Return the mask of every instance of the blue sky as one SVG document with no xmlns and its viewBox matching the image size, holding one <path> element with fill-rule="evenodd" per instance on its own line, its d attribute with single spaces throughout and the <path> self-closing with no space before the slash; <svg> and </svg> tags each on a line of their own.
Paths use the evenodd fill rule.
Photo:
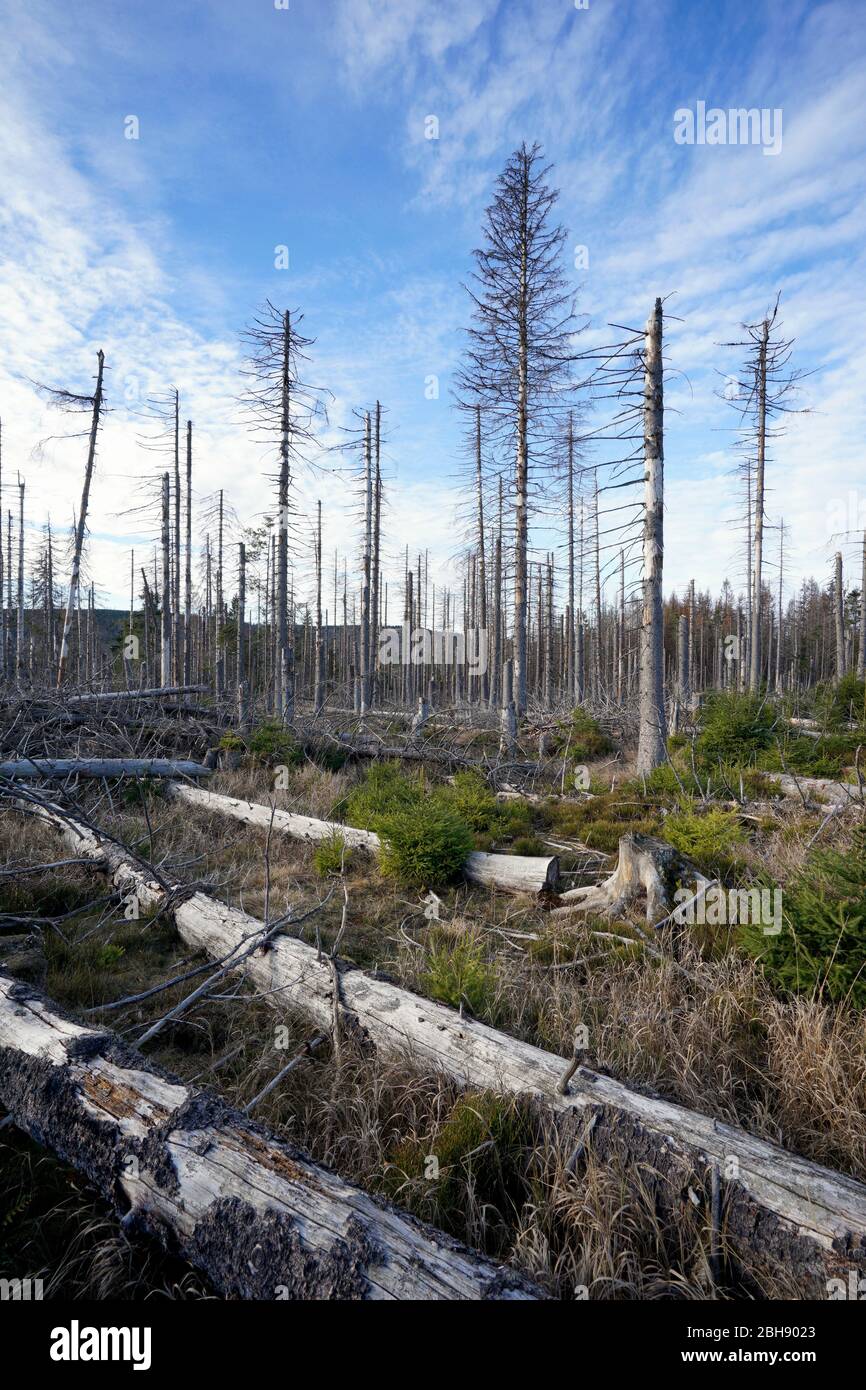
<svg viewBox="0 0 866 1390">
<path fill-rule="evenodd" d="M 136 399 L 176 383 L 196 424 L 198 492 L 224 487 L 245 524 L 269 509 L 268 462 L 237 417 L 239 331 L 265 296 L 302 310 L 315 345 L 309 377 L 334 392 L 327 443 L 377 396 L 388 410 L 389 548 L 428 546 L 443 579 L 457 544 L 459 430 L 448 397 L 468 307 L 461 287 L 495 176 L 519 141 L 539 139 L 554 167 L 570 244 L 587 246 L 589 267 L 571 271 L 593 334 L 604 336 L 607 322 L 642 323 L 656 294 L 670 295 L 667 457 L 666 587 L 741 581 L 730 419 L 714 394 L 733 359 L 720 345 L 782 293 L 784 329 L 798 340 L 796 360 L 811 376 L 802 401 L 814 413 L 794 418 L 770 465 L 768 511 L 791 531 L 790 582 L 803 572 L 826 578 L 837 533 L 865 525 L 866 366 L 864 145 L 866 141 L 866 27 L 863 3 L 594 0 L 582 11 L 570 0 L 295 0 L 283 11 L 270 0 L 151 0 L 145 5 L 103 0 L 7 0 L 1 5 L 5 79 L 1 129 L 0 395 L 6 476 L 19 469 L 27 477 L 29 522 L 68 525 L 80 490 L 81 441 L 51 444 L 35 459 L 32 445 L 57 429 L 28 383 L 35 379 L 85 388 L 97 346 L 105 347 L 113 412 L 105 428 L 91 515 L 90 567 L 105 602 L 124 594 L 129 546 L 150 550 L 152 521 L 126 514 L 155 458 L 136 447 Z M 784 145 L 776 157 L 756 147 L 680 146 L 673 139 L 674 111 L 702 100 L 712 107 L 781 108 Z M 342 474 L 301 476 L 298 505 L 311 516 L 318 496 L 325 500 L 325 550 L 352 550 L 352 505 Z M 273 269 L 278 245 L 289 247 L 290 270 Z M 128 115 L 140 120 L 139 140 L 123 138 Z M 425 140 L 425 117 L 439 121 L 439 139 Z M 425 380 L 437 375 L 440 399 L 426 399 Z M 853 564 L 854 535 L 841 544 Z"/>
</svg>

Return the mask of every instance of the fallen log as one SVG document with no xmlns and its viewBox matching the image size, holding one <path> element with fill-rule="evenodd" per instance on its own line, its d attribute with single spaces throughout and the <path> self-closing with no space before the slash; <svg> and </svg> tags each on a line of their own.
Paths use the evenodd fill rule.
<svg viewBox="0 0 866 1390">
<path fill-rule="evenodd" d="M 489 1262 L 460 1243 L 367 1194 L 252 1123 L 213 1094 L 195 1090 L 155 1068 L 113 1034 L 75 1024 L 51 1001 L 0 971 L 0 1100 L 20 1128 L 81 1172 L 124 1216 L 124 1226 L 137 1228 L 198 1266 L 223 1295 L 248 1299 L 426 1300 L 535 1299 L 544 1295 L 515 1272 Z"/>
<path fill-rule="evenodd" d="M 864 790 L 862 785 L 841 782 L 830 779 L 806 777 L 770 772 L 760 774 L 773 781 L 787 798 L 800 798 L 819 797 L 832 804 L 864 806 Z"/>
<path fill-rule="evenodd" d="M 106 758 L 74 759 L 20 758 L 0 763 L 0 776 L 17 779 L 56 778 L 76 775 L 90 778 L 145 777 L 175 778 L 179 776 L 201 777 L 210 775 L 210 769 L 195 761 L 148 758 L 140 759 Z"/>
<path fill-rule="evenodd" d="M 145 700 L 166 698 L 195 693 L 202 693 L 210 688 L 204 684 L 94 692 L 68 695 L 63 694 L 64 703 L 80 704 L 110 701 Z"/>
<path fill-rule="evenodd" d="M 677 1215 L 691 1182 L 702 1182 L 716 1164 L 724 1177 L 724 1229 L 735 1250 L 772 1275 L 793 1275 L 804 1297 L 826 1297 L 826 1280 L 855 1267 L 866 1271 L 866 1185 L 706 1115 L 632 1089 L 612 1077 L 563 1059 L 360 970 L 340 969 L 341 1007 L 350 1014 L 356 1031 L 385 1056 L 407 1057 L 426 1069 L 442 1072 L 464 1086 L 531 1097 L 554 1113 L 593 1122 L 592 1149 L 599 1156 L 621 1147 L 656 1184 L 659 1206 Z M 329 959 L 301 941 L 281 934 L 268 943 L 268 950 L 246 954 L 238 970 L 277 1008 L 296 1008 L 320 1026 L 332 1027 L 334 976 Z M 264 924 L 200 892 L 173 906 L 177 930 L 187 945 L 218 959 L 246 947 L 254 931 L 264 932 Z M 130 883 L 138 877 L 145 902 L 155 886 L 114 844 L 104 842 L 103 868 Z M 97 836 L 47 808 L 45 818 L 77 854 Z"/>
<path fill-rule="evenodd" d="M 606 917 L 620 917 L 642 891 L 646 897 L 646 921 L 652 925 L 667 917 L 671 911 L 670 888 L 673 873 L 684 864 L 683 857 L 670 845 L 647 836 L 629 834 L 620 838 L 618 861 L 613 873 L 599 884 L 579 887 L 559 894 L 562 906 L 553 909 L 550 915 L 556 917 L 571 915 L 578 911 Z M 697 872 L 693 866 L 688 866 L 695 877 Z"/>
<path fill-rule="evenodd" d="M 291 837 L 312 842 L 320 842 L 340 835 L 348 848 L 363 848 L 374 854 L 380 850 L 380 838 L 376 833 L 333 822 L 320 820 L 269 806 L 215 793 L 180 783 L 169 783 L 167 789 L 170 796 L 200 809 L 213 812 L 265 830 L 270 827 Z M 559 877 L 559 862 L 556 856 L 515 856 L 474 851 L 467 858 L 463 871 L 469 881 L 510 892 L 535 894 L 554 891 Z"/>
</svg>

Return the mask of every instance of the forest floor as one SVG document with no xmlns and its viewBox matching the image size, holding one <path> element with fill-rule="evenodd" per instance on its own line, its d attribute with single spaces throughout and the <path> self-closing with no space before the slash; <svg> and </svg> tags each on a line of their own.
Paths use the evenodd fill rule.
<svg viewBox="0 0 866 1390">
<path fill-rule="evenodd" d="M 674 962 L 647 952 L 628 912 L 614 926 L 581 916 L 551 917 L 548 902 L 457 882 L 435 886 L 436 901 L 362 854 L 271 835 L 166 798 L 158 783 L 80 784 L 77 802 L 94 822 L 180 882 L 194 883 L 257 918 L 312 913 L 297 930 L 304 940 L 333 945 L 348 891 L 348 924 L 340 944 L 340 957 L 566 1058 L 578 1027 L 586 1029 L 585 1065 L 744 1129 L 842 1172 L 866 1179 L 866 1029 L 858 995 L 828 986 L 829 973 L 793 987 L 783 967 L 770 970 L 755 936 L 725 925 L 678 928 Z M 526 1101 L 466 1091 L 445 1079 L 345 1048 L 338 1068 L 324 1046 L 256 1106 L 255 1118 L 343 1175 L 499 1259 L 518 1265 L 558 1299 L 783 1297 L 793 1291 L 752 1269 L 730 1270 L 721 1288 L 710 1276 L 705 1216 L 687 1204 L 676 1223 L 660 1219 L 651 1192 L 625 1154 L 567 1169 L 575 1138 Z M 667 766 L 648 782 L 635 777 L 626 751 L 601 736 L 583 745 L 589 792 L 565 786 L 561 739 L 533 800 L 497 801 L 479 778 L 437 767 L 393 769 L 387 776 L 457 806 L 479 849 L 558 856 L 566 886 L 594 883 L 613 868 L 620 836 L 633 830 L 675 843 L 705 873 L 730 885 L 773 884 L 800 902 L 804 864 L 856 864 L 862 853 L 860 812 L 836 814 L 809 798 L 781 799 L 752 767 L 731 795 L 720 785 L 709 797 L 682 750 L 677 774 Z M 56 838 L 33 820 L 7 809 L 0 818 L 0 964 L 43 989 L 50 998 L 133 1041 L 183 995 L 181 986 L 115 1010 L 102 1007 L 158 984 L 191 962 L 167 917 L 126 921 L 99 876 L 80 864 L 22 877 L 5 871 L 58 859 Z M 213 1297 L 200 1273 L 122 1230 L 111 1212 L 72 1171 L 9 1126 L 0 1130 L 0 1275 L 43 1277 L 46 1297 Z M 182 1079 L 213 1087 L 242 1109 L 313 1034 L 309 1020 L 274 1008 L 233 978 L 147 1045 L 147 1056 Z M 216 772 L 207 789 L 326 819 L 341 819 L 370 792 L 370 762 L 301 761 L 277 779 L 265 759 L 248 755 L 237 770 Z"/>
</svg>

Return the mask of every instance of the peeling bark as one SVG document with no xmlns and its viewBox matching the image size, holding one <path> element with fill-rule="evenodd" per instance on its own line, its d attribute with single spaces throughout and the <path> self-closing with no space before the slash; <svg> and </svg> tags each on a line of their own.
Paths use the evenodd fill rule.
<svg viewBox="0 0 866 1390">
<path fill-rule="evenodd" d="M 489 1262 L 456 1241 L 363 1192 L 240 1115 L 217 1096 L 194 1090 L 164 1073 L 112 1035 L 71 1022 L 56 1005 L 0 972 L 0 1097 L 18 1126 L 79 1170 L 123 1214 L 124 1223 L 156 1238 L 167 1248 L 196 1264 L 224 1296 L 258 1300 L 535 1299 L 544 1295 L 518 1274 Z"/>
</svg>

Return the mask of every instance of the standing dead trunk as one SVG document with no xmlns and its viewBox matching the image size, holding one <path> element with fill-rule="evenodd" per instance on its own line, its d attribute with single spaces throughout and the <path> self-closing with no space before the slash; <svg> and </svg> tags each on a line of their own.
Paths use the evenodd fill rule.
<svg viewBox="0 0 866 1390">
<path fill-rule="evenodd" d="M 191 680 L 191 631 L 192 579 L 192 520 L 191 515 L 192 499 L 192 422 L 188 419 L 186 439 L 186 460 L 185 563 L 184 624 L 183 683 L 188 685 Z"/>
<path fill-rule="evenodd" d="M 857 673 L 860 680 L 866 679 L 866 530 L 864 530 L 863 541 L 860 604 L 860 626 Z"/>
<path fill-rule="evenodd" d="M 170 482 L 169 473 L 164 473 L 162 480 L 162 526 L 161 531 L 162 565 L 161 643 L 161 682 L 164 687 L 171 686 L 171 591 L 170 568 Z"/>
<path fill-rule="evenodd" d="M 567 546 L 568 560 L 568 603 L 566 619 L 566 681 L 569 701 L 575 703 L 577 698 L 575 651 L 576 629 L 575 598 L 575 555 L 574 532 L 574 453 L 573 414 L 569 411 L 567 441 L 567 502 L 568 536 Z"/>
<path fill-rule="evenodd" d="M 678 695 L 680 704 L 684 711 L 690 704 L 691 696 L 690 663 L 689 658 L 690 644 L 689 621 L 687 615 L 683 614 L 679 617 L 678 630 Z"/>
<path fill-rule="evenodd" d="M 514 697 L 514 670 L 513 661 L 509 659 L 503 664 L 503 702 L 500 719 L 500 755 L 509 756 L 513 755 L 517 732 L 517 715 Z"/>
<path fill-rule="evenodd" d="M 321 499 L 317 504 L 316 569 L 316 624 L 314 660 L 315 664 L 314 677 L 314 709 L 317 714 L 322 710 L 324 703 L 324 660 L 322 618 L 322 514 Z"/>
<path fill-rule="evenodd" d="M 381 558 L 381 514 L 382 492 L 381 463 L 381 404 L 377 400 L 375 422 L 374 488 L 371 599 L 371 650 L 370 654 L 371 674 L 371 705 L 376 703 L 379 698 L 378 688 L 380 679 L 378 655 L 380 612 Z"/>
<path fill-rule="evenodd" d="M 24 572 L 24 510 L 25 482 L 19 477 L 18 483 L 19 499 L 18 559 L 16 641 L 16 674 L 18 682 L 22 682 L 25 672 L 24 648 L 25 642 Z"/>
<path fill-rule="evenodd" d="M 666 750 L 666 722 L 664 700 L 663 598 L 662 592 L 663 544 L 663 417 L 662 304 L 658 298 L 646 330 L 644 369 L 644 446 L 645 468 L 643 556 L 644 563 L 640 674 L 638 772 L 647 774 L 664 761 Z"/>
<path fill-rule="evenodd" d="M 70 635 L 79 592 L 81 563 L 91 483 L 94 467 L 98 432 L 103 402 L 104 353 L 100 349 L 97 355 L 98 366 L 96 387 L 92 401 L 92 416 L 84 483 L 79 514 L 76 526 L 72 568 L 58 662 L 57 685 L 61 685 L 65 677 L 68 663 Z"/>
<path fill-rule="evenodd" d="M 246 550 L 244 542 L 240 542 L 238 548 L 238 581 L 236 670 L 238 727 L 243 732 L 248 726 L 248 685 L 246 655 L 245 611 L 246 605 Z"/>
<path fill-rule="evenodd" d="M 371 616 L 370 606 L 372 527 L 372 455 L 371 419 L 368 411 L 365 416 L 364 433 L 364 522 L 362 568 L 360 655 L 361 697 L 362 714 L 368 712 L 370 700 L 370 658 Z"/>
<path fill-rule="evenodd" d="M 843 563 L 841 553 L 837 552 L 835 556 L 834 605 L 836 656 L 836 675 L 837 681 L 841 681 L 846 673 L 845 634 L 844 623 Z"/>
<path fill-rule="evenodd" d="M 293 677 L 290 667 L 294 657 L 289 648 L 288 614 L 288 521 L 290 466 L 290 356 L 291 324 L 289 310 L 283 314 L 282 331 L 280 450 L 280 467 L 278 489 L 277 590 L 276 594 L 278 643 L 277 660 L 278 692 L 278 714 L 287 723 L 294 717 L 293 698 L 290 705 L 290 686 L 293 697 Z"/>
<path fill-rule="evenodd" d="M 475 451 L 478 561 L 478 613 L 479 625 L 486 638 L 488 618 L 487 609 L 487 580 L 484 523 L 482 458 L 481 406 L 476 405 L 476 428 Z M 486 665 L 481 675 L 480 699 L 486 704 L 489 699 L 490 689 L 488 669 Z"/>
<path fill-rule="evenodd" d="M 752 694 L 757 693 L 760 687 L 762 658 L 761 641 L 763 523 L 764 519 L 767 402 L 767 363 L 770 326 L 769 320 L 765 318 L 762 325 L 757 364 L 757 443 L 754 512 L 754 561 L 752 591 L 752 626 L 750 636 L 750 668 L 749 687 Z"/>
</svg>

